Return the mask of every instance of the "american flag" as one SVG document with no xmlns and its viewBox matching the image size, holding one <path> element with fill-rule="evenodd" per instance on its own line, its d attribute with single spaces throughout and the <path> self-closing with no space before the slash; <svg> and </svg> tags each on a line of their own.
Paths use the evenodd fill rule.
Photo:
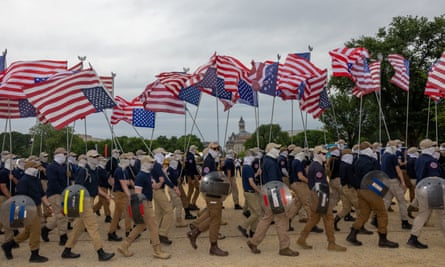
<svg viewBox="0 0 445 267">
<path fill-rule="evenodd" d="M 183 88 L 179 93 L 178 98 L 187 102 L 194 105 L 198 106 L 200 102 L 201 96 L 201 90 L 194 86 L 190 86 L 192 87 Z"/>
<path fill-rule="evenodd" d="M 288 54 L 285 60 L 284 64 L 280 65 L 278 72 L 278 90 L 280 93 L 281 98 L 285 100 L 290 99 L 297 99 L 299 95 L 299 89 L 302 83 L 303 83 L 308 79 L 312 77 L 318 77 L 323 71 L 317 67 L 308 60 L 307 53 L 304 53 L 305 57 L 300 56 L 299 54 Z"/>
<path fill-rule="evenodd" d="M 169 91 L 166 88 L 159 80 L 157 80 L 147 85 L 143 93 L 138 97 L 143 104 L 146 110 L 150 110 L 154 112 L 160 112 L 180 114 L 185 114 L 185 105 L 183 100 L 181 100 L 175 96 Z"/>
<path fill-rule="evenodd" d="M 395 72 L 393 76 L 390 81 L 393 84 L 405 91 L 409 91 L 409 79 L 410 81 L 409 72 L 409 60 L 406 60 L 402 55 L 396 54 L 391 54 L 389 55 L 388 56 L 388 60 L 393 67 Z"/>
<path fill-rule="evenodd" d="M 21 118 L 34 117 L 36 116 L 36 112 L 35 107 L 31 105 L 27 99 L 0 99 L 0 118 L 5 119 L 14 119 Z"/>
<path fill-rule="evenodd" d="M 111 124 L 116 124 L 120 122 L 120 121 L 124 121 L 137 127 L 143 127 L 154 128 L 155 122 L 155 113 L 151 111 L 145 110 L 142 102 L 140 102 L 138 98 L 134 98 L 131 102 L 126 100 L 122 97 L 116 95 L 115 100 L 117 105 L 113 108 L 111 118 Z"/>
<path fill-rule="evenodd" d="M 225 90 L 224 87 L 224 81 L 222 78 L 218 78 L 217 75 L 217 71 L 215 68 L 211 67 L 212 68 L 208 68 L 202 80 L 194 85 L 193 86 L 198 88 L 203 92 L 211 95 L 221 99 L 232 100 L 232 93 Z"/>
<path fill-rule="evenodd" d="M 311 114 L 314 118 L 318 118 L 324 110 L 320 105 L 320 96 L 327 84 L 327 71 L 325 68 L 320 75 L 312 77 L 307 80 L 307 85 L 305 91 L 301 100 L 300 101 L 300 106 L 301 110 L 305 111 Z"/>
<path fill-rule="evenodd" d="M 241 79 L 239 82 L 239 90 L 238 88 L 240 99 L 239 97 L 238 102 L 244 104 L 257 107 L 258 105 L 258 93 L 255 91 L 253 89 L 248 83 Z"/>
<path fill-rule="evenodd" d="M 0 82 L 2 79 L 2 73 L 5 67 L 6 57 L 5 55 L 0 55 Z"/>
<path fill-rule="evenodd" d="M 34 106 L 39 114 L 39 119 L 47 121 L 52 124 L 54 128 L 58 130 L 68 125 L 76 120 L 81 119 L 92 113 L 108 108 L 113 108 L 116 104 L 103 86 L 94 70 L 90 70 L 81 71 L 60 79 L 53 80 L 49 80 L 24 88 L 23 90 L 30 103 Z"/>
<path fill-rule="evenodd" d="M 369 56 L 367 49 L 359 47 L 360 48 L 337 48 L 330 51 L 329 54 L 331 57 L 333 76 L 338 77 L 343 76 L 352 78 L 351 73 L 351 68 L 356 62 L 358 58 L 368 58 Z"/>
<path fill-rule="evenodd" d="M 367 67 L 362 69 L 370 70 L 369 71 L 369 75 L 368 73 L 361 75 L 361 76 L 363 80 L 361 83 L 362 86 L 357 86 L 357 83 L 352 90 L 352 94 L 357 97 L 360 97 L 373 92 L 379 92 L 380 90 L 380 81 L 381 65 L 380 61 L 376 61 L 372 63 Z"/>
<path fill-rule="evenodd" d="M 136 128 L 137 127 L 155 128 L 155 112 L 150 111 L 142 108 L 137 108 L 133 109 L 133 124 Z"/>
<path fill-rule="evenodd" d="M 251 81 L 253 89 L 258 92 L 272 96 L 276 96 L 277 91 L 278 69 L 279 64 L 276 62 L 256 62 L 252 61 L 252 67 L 249 78 Z"/>
<path fill-rule="evenodd" d="M 239 97 L 238 87 L 240 79 L 241 80 L 249 81 L 249 76 L 250 70 L 242 63 L 237 59 L 233 57 L 229 56 L 216 56 L 216 67 L 218 79 L 219 78 L 223 79 L 224 83 L 224 89 L 232 94 L 232 99 L 236 101 Z"/>
<path fill-rule="evenodd" d="M 430 69 L 428 76 L 424 94 L 434 98 L 434 100 L 436 100 L 441 97 L 441 98 L 445 97 L 445 52 L 443 53 L 442 53 L 441 57 Z"/>
<path fill-rule="evenodd" d="M 195 73 L 189 74 L 182 72 L 164 72 L 157 75 L 156 77 L 165 87 L 168 90 L 175 96 L 178 96 L 182 88 L 185 88 L 197 83 L 203 79 L 205 73 L 202 73 L 201 67 Z"/>
<path fill-rule="evenodd" d="M 4 74 L 0 81 L 0 98 L 21 99 L 27 98 L 23 92 L 23 87 L 35 84 L 35 78 L 46 78 L 59 72 L 67 71 L 67 61 L 38 60 L 36 61 L 18 61 L 11 64 L 8 68 L 4 70 Z"/>
<path fill-rule="evenodd" d="M 108 90 L 109 94 L 113 96 L 114 94 L 114 77 L 112 76 L 99 76 L 99 78 L 102 83 L 107 90 Z"/>
</svg>

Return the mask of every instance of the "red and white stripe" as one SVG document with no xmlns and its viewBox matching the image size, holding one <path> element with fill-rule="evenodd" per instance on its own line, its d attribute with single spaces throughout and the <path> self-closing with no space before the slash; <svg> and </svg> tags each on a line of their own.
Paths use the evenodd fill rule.
<svg viewBox="0 0 445 267">
<path fill-rule="evenodd" d="M 4 73 L 0 82 L 0 98 L 22 99 L 27 98 L 23 92 L 23 87 L 34 84 L 35 82 L 35 78 L 46 78 L 59 72 L 67 71 L 67 61 L 39 60 L 34 61 L 17 61 L 11 64 L 8 68 L 4 70 Z"/>
<path fill-rule="evenodd" d="M 442 53 L 441 57 L 434 65 L 428 75 L 427 82 L 424 94 L 433 97 L 445 97 L 445 52 L 443 53 Z"/>
<path fill-rule="evenodd" d="M 175 96 L 158 80 L 157 80 L 147 85 L 144 91 L 139 98 L 144 105 L 144 109 L 149 110 L 155 112 L 160 112 L 180 114 L 185 114 L 185 108 L 184 101 L 179 99 Z"/>
<path fill-rule="evenodd" d="M 405 65 L 405 59 L 402 55 L 396 54 L 392 54 L 388 55 L 388 60 L 394 69 L 396 71 L 390 81 L 393 84 L 405 91 L 409 91 L 409 83 L 410 77 L 409 79 L 408 71 Z"/>
<path fill-rule="evenodd" d="M 349 71 L 349 65 L 355 63 L 358 58 L 363 57 L 368 58 L 369 56 L 367 49 L 359 47 L 360 48 L 343 48 L 337 48 L 330 51 L 329 54 L 333 60 L 331 62 L 333 74 L 334 77 L 341 77 L 339 76 L 351 77 L 351 73 Z"/>
<path fill-rule="evenodd" d="M 300 101 L 300 106 L 301 110 L 305 111 L 311 114 L 314 118 L 318 118 L 324 110 L 320 106 L 320 95 L 322 91 L 323 91 L 327 84 L 327 68 L 318 75 L 310 78 L 306 81 L 307 85 L 304 92 L 302 99 Z"/>
<path fill-rule="evenodd" d="M 216 61 L 217 77 L 224 79 L 224 89 L 229 92 L 231 92 L 234 99 L 239 99 L 238 84 L 241 78 L 250 83 L 249 75 L 250 71 L 243 63 L 237 59 L 233 57 L 229 56 L 217 56 Z"/>
<path fill-rule="evenodd" d="M 113 108 L 111 116 L 111 121 L 110 121 L 112 125 L 119 123 L 120 121 L 124 121 L 130 124 L 134 123 L 133 122 L 133 110 L 136 108 L 143 108 L 143 103 L 138 100 L 138 98 L 133 99 L 131 102 L 119 96 L 115 96 L 115 101 L 117 105 Z"/>
<path fill-rule="evenodd" d="M 99 76 L 99 78 L 109 93 L 109 94 L 113 96 L 114 90 L 114 77 L 112 76 Z"/>
</svg>

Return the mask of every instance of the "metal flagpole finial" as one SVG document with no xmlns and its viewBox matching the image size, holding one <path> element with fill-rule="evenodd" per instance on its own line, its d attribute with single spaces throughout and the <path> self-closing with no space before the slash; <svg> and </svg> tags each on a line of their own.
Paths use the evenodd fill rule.
<svg viewBox="0 0 445 267">
<path fill-rule="evenodd" d="M 312 52 L 313 50 L 313 45 L 312 47 L 309 43 L 308 48 L 309 52 Z"/>
<path fill-rule="evenodd" d="M 111 71 L 111 75 L 113 78 L 113 80 L 116 75 L 116 73 L 112 72 Z"/>
<path fill-rule="evenodd" d="M 189 68 L 183 67 L 183 72 L 185 73 L 189 73 L 187 72 L 191 69 Z"/>
<path fill-rule="evenodd" d="M 281 57 L 281 55 L 279 54 L 277 54 L 277 60 L 280 61 Z"/>
<path fill-rule="evenodd" d="M 83 62 L 84 61 L 86 60 L 86 56 L 78 56 L 78 59 Z"/>
<path fill-rule="evenodd" d="M 6 56 L 7 52 L 7 49 L 6 49 L 2 52 L 3 56 Z"/>
</svg>

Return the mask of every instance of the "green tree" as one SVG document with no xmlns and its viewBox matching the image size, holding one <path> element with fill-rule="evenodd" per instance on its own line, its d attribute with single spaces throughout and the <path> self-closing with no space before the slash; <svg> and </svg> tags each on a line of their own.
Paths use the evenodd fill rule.
<svg viewBox="0 0 445 267">
<path fill-rule="evenodd" d="M 269 125 L 263 125 L 259 126 L 249 139 L 246 140 L 244 147 L 249 148 L 258 147 L 257 140 L 257 131 L 259 138 L 259 147 L 264 148 L 270 142 L 272 142 L 283 145 L 287 145 L 290 144 L 290 138 L 288 133 L 284 131 L 281 131 L 281 127 L 277 124 L 271 124 L 273 125 L 267 124 Z"/>
<path fill-rule="evenodd" d="M 314 146 L 325 144 L 325 134 L 323 131 L 319 130 L 307 130 L 306 132 L 308 147 L 316 147 Z M 302 132 L 300 133 L 299 133 L 293 137 L 294 143 L 296 145 L 301 147 L 305 147 L 305 134 L 306 133 Z M 327 138 L 327 142 L 330 143 L 334 140 L 331 138 Z"/>
<path fill-rule="evenodd" d="M 426 135 L 427 114 L 428 98 L 423 95 L 428 71 L 434 61 L 438 59 L 445 50 L 445 17 L 442 15 L 429 21 L 426 17 L 408 16 L 394 18 L 388 27 L 380 28 L 375 37 L 369 37 L 363 36 L 358 39 L 353 39 L 346 43 L 346 47 L 366 47 L 371 55 L 371 60 L 376 60 L 379 53 L 386 59 L 389 54 L 400 54 L 410 61 L 410 88 L 409 99 L 406 92 L 391 84 L 390 80 L 394 73 L 392 66 L 386 60 L 382 61 L 381 86 L 381 106 L 388 129 L 390 138 L 405 139 L 406 115 L 407 99 L 409 103 L 409 124 L 407 145 L 415 144 Z M 363 98 L 368 118 L 367 123 L 378 125 L 378 105 L 374 95 L 368 95 Z M 332 92 L 340 91 L 344 93 L 352 91 L 352 84 L 344 79 L 335 77 L 330 80 L 329 86 Z M 353 142 L 358 135 L 358 130 L 345 129 L 344 125 L 353 125 L 359 121 L 336 123 L 340 132 L 349 133 L 345 138 L 351 138 Z M 379 130 L 377 126 L 368 130 L 365 124 L 366 130 L 361 132 L 361 139 L 376 140 Z M 336 126 L 332 120 L 322 120 L 330 131 L 334 130 Z M 354 105 L 344 112 L 356 113 L 357 109 Z M 440 105 L 440 115 L 445 111 L 442 104 Z M 445 121 L 440 124 L 441 130 L 445 129 Z M 335 108 L 338 104 L 334 104 L 335 113 L 342 111 Z M 346 119 L 355 120 L 356 116 L 351 116 Z M 382 141 L 387 140 L 385 132 Z M 444 132 L 441 137 L 445 136 Z"/>
</svg>

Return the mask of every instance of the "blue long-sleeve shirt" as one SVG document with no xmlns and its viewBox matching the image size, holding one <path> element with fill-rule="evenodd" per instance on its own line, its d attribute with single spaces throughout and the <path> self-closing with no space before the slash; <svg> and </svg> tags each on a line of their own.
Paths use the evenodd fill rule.
<svg viewBox="0 0 445 267">
<path fill-rule="evenodd" d="M 48 182 L 46 195 L 49 197 L 56 194 L 62 194 L 65 188 L 69 185 L 67 179 L 67 168 L 65 164 L 60 164 L 54 161 L 48 165 L 48 167 L 46 171 Z"/>
</svg>

